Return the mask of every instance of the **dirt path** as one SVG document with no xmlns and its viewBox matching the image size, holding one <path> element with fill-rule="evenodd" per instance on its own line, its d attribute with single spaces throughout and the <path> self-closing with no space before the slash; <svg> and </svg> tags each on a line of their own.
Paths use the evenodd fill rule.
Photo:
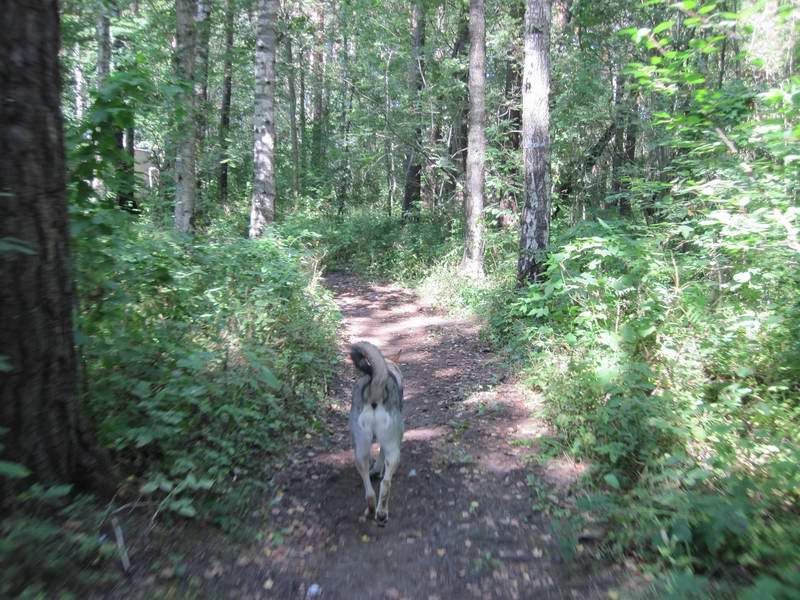
<svg viewBox="0 0 800 600">
<path fill-rule="evenodd" d="M 541 422 L 530 416 L 538 399 L 504 382 L 499 362 L 480 341 L 476 327 L 424 309 L 412 292 L 391 286 L 367 285 L 350 275 L 334 274 L 326 279 L 344 316 L 343 347 L 356 340 L 370 340 L 390 355 L 402 350 L 400 362 L 406 382 L 405 411 L 406 431 L 400 468 L 394 482 L 389 525 L 383 529 L 363 517 L 363 488 L 354 467 L 347 428 L 350 389 L 356 373 L 344 361 L 332 388 L 333 404 L 325 422 L 327 431 L 310 441 L 304 457 L 283 474 L 283 491 L 272 510 L 272 530 L 253 558 L 268 568 L 259 589 L 248 590 L 255 597 L 348 599 L 563 598 L 605 598 L 616 577 L 611 570 L 586 558 L 568 563 L 561 561 L 549 522 L 532 509 L 531 491 L 526 479 L 535 470 L 522 464 L 532 448 L 519 440 L 530 440 L 542 431 Z M 556 466 L 542 478 L 569 478 L 568 466 Z"/>
<path fill-rule="evenodd" d="M 557 505 L 566 499 L 577 469 L 567 461 L 538 467 L 531 459 L 544 426 L 536 416 L 539 398 L 506 381 L 500 362 L 479 339 L 477 326 L 427 310 L 413 293 L 396 287 L 367 284 L 348 274 L 332 274 L 326 280 L 343 314 L 342 360 L 331 389 L 332 405 L 323 417 L 320 434 L 310 436 L 279 466 L 267 465 L 273 499 L 251 516 L 259 542 L 243 549 L 219 540 L 197 541 L 190 556 L 184 556 L 194 574 L 188 590 L 177 582 L 163 586 L 158 575 L 150 577 L 144 588 L 175 597 L 354 600 L 369 599 L 450 600 L 466 598 L 606 598 L 621 576 L 617 570 L 593 558 L 590 545 L 571 560 L 563 560 L 553 520 L 533 508 L 535 494 L 548 497 Z M 354 466 L 347 424 L 350 390 L 357 374 L 345 359 L 346 346 L 357 340 L 370 340 L 390 355 L 402 350 L 400 363 L 405 379 L 405 434 L 400 467 L 393 483 L 389 523 L 384 529 L 363 517 L 363 487 Z"/>
</svg>

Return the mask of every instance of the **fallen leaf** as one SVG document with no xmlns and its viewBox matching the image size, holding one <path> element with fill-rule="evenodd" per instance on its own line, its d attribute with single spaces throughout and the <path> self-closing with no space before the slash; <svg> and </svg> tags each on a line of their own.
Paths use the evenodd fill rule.
<svg viewBox="0 0 800 600">
<path fill-rule="evenodd" d="M 446 549 L 444 548 L 441 548 L 437 549 L 437 554 L 439 557 L 443 557 L 446 553 Z"/>
<path fill-rule="evenodd" d="M 263 585 L 263 589 L 267 590 L 271 590 L 273 588 L 274 584 L 274 580 L 270 578 L 265 581 Z"/>
</svg>

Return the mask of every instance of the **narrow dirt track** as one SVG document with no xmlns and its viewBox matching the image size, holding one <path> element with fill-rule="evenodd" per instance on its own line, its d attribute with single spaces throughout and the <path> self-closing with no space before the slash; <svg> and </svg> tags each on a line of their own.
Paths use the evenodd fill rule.
<svg viewBox="0 0 800 600">
<path fill-rule="evenodd" d="M 136 546 L 137 569 L 102 597 L 149 598 L 161 597 L 301 600 L 309 597 L 325 600 L 407 600 L 605 598 L 627 575 L 595 557 L 590 544 L 565 561 L 557 521 L 534 509 L 534 496 L 547 497 L 552 507 L 570 503 L 570 488 L 579 471 L 570 461 L 551 461 L 542 465 L 536 458 L 538 439 L 547 431 L 539 415 L 540 398 L 507 379 L 499 359 L 481 342 L 476 324 L 455 320 L 426 308 L 412 292 L 392 286 L 367 284 L 350 274 L 331 274 L 325 280 L 343 314 L 342 358 L 330 390 L 330 405 L 322 415 L 319 433 L 308 435 L 277 463 L 265 465 L 265 500 L 247 519 L 256 543 L 241 544 L 229 536 L 190 524 L 170 530 L 159 529 Z M 401 351 L 400 365 L 405 376 L 405 433 L 400 466 L 393 482 L 389 524 L 383 529 L 364 517 L 363 487 L 354 465 L 347 423 L 351 387 L 357 375 L 345 357 L 349 344 L 362 339 L 376 343 L 389 356 Z M 181 575 L 163 556 L 179 556 L 186 569 Z M 147 555 L 161 555 L 159 562 L 147 566 Z"/>
<path fill-rule="evenodd" d="M 272 510 L 271 535 L 250 555 L 266 569 L 259 589 L 247 586 L 252 597 L 345 599 L 570 598 L 604 598 L 619 576 L 611 567 L 593 562 L 586 552 L 578 561 L 561 561 L 549 522 L 533 509 L 527 476 L 569 480 L 557 465 L 552 471 L 524 464 L 525 457 L 536 450 L 528 442 L 543 433 L 543 425 L 534 415 L 538 399 L 504 380 L 499 362 L 480 341 L 475 324 L 453 320 L 423 307 L 413 293 L 396 287 L 366 284 L 350 274 L 334 274 L 325 278 L 343 315 L 342 351 L 352 342 L 363 339 L 375 343 L 387 354 L 402 352 L 400 363 L 405 379 L 405 435 L 400 468 L 393 485 L 389 523 L 384 529 L 363 517 L 363 488 L 353 463 L 347 424 L 350 388 L 357 374 L 343 361 L 332 387 L 332 404 L 322 435 L 311 439 L 302 456 L 278 478 L 283 491 Z M 281 532 L 279 545 L 274 543 L 276 531 Z"/>
</svg>

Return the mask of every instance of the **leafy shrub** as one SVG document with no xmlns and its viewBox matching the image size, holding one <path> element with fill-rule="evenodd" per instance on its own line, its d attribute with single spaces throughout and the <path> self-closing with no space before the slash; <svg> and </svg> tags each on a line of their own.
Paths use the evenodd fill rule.
<svg viewBox="0 0 800 600">
<path fill-rule="evenodd" d="M 391 278 L 399 281 L 412 282 L 424 275 L 431 266 L 449 253 L 454 246 L 458 246 L 459 227 L 449 219 L 427 213 L 404 222 L 399 216 L 390 216 L 376 210 L 352 210 L 339 217 L 310 212 L 287 214 L 279 229 L 285 237 L 296 244 L 318 249 L 326 266 L 332 269 L 350 268 L 366 276 Z"/>
<path fill-rule="evenodd" d="M 118 224 L 108 253 L 93 252 L 87 239 L 78 244 L 80 296 L 84 298 L 78 324 L 86 383 L 86 406 L 102 442 L 114 452 L 124 471 L 146 477 L 142 492 L 167 494 L 166 507 L 191 517 L 196 511 L 190 495 L 204 496 L 210 487 L 222 494 L 234 479 L 241 480 L 253 465 L 253 459 L 280 448 L 290 433 L 308 425 L 323 394 L 333 363 L 335 312 L 330 299 L 300 265 L 304 257 L 271 234 L 258 241 L 227 239 L 184 239 L 144 224 Z M 77 236 L 83 231 L 78 220 Z"/>
</svg>

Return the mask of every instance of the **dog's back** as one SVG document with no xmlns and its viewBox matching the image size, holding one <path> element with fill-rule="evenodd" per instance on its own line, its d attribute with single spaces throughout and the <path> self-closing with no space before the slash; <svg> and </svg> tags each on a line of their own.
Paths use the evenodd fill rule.
<svg viewBox="0 0 800 600">
<path fill-rule="evenodd" d="M 360 342 L 352 346 L 350 356 L 353 364 L 365 375 L 358 379 L 353 389 L 353 401 L 350 412 L 360 413 L 365 404 L 371 404 L 373 409 L 382 403 L 387 411 L 397 411 L 402 413 L 403 403 L 403 378 L 399 367 L 393 362 L 384 358 L 379 349 L 369 342 Z"/>
</svg>

